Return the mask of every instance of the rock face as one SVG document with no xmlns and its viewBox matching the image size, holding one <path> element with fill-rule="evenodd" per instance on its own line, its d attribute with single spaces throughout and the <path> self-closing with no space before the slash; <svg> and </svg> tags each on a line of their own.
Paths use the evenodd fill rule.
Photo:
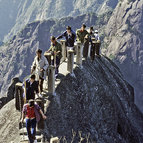
<svg viewBox="0 0 143 143">
<path fill-rule="evenodd" d="M 15 100 L 12 100 L 1 109 L 0 110 L 0 143 L 11 143 L 11 141 L 14 141 L 14 143 L 19 143 L 20 141 L 19 132 L 19 128 L 18 124 L 19 126 L 20 116 L 20 112 L 16 111 L 14 103 Z"/>
<path fill-rule="evenodd" d="M 134 91 L 130 84 L 125 81 L 118 67 L 110 60 L 106 57 L 102 56 L 99 60 L 97 57 L 93 63 L 89 60 L 83 62 L 83 68 L 76 67 L 74 70 L 75 77 L 71 76 L 68 74 L 64 77 L 58 85 L 56 89 L 56 96 L 49 98 L 51 102 L 50 103 L 47 109 L 47 119 L 45 122 L 45 134 L 47 139 L 53 136 L 57 136 L 61 139 L 61 143 L 69 142 L 73 139 L 73 143 L 79 142 L 81 138 L 85 139 L 81 143 L 87 143 L 87 139 L 89 135 L 88 141 L 92 143 L 143 143 L 143 116 L 134 103 Z M 8 143 L 13 140 L 19 141 L 18 131 L 17 127 L 20 114 L 15 111 L 14 107 L 14 103 L 15 102 L 11 101 L 1 109 L 0 121 L 3 121 L 0 125 L 0 143 Z M 72 131 L 74 131 L 74 139 L 73 136 Z M 6 118 L 7 120 L 1 120 Z"/>
<path fill-rule="evenodd" d="M 75 143 L 79 142 L 78 133 L 80 131 L 82 131 L 82 137 L 86 139 L 86 135 L 90 134 L 90 141 L 98 143 L 108 143 L 106 142 L 115 143 L 143 143 L 143 116 L 134 103 L 134 91 L 132 87 L 124 80 L 117 66 L 105 56 L 100 59 L 96 59 L 92 64 L 90 61 L 85 61 L 83 64 L 83 70 L 77 67 L 74 71 L 75 77 L 68 75 L 64 78 L 58 86 L 56 90 L 56 97 L 51 99 L 51 103 L 47 111 L 47 125 L 46 129 L 47 133 L 47 137 L 52 136 L 66 137 L 68 143 L 70 142 L 72 137 L 72 130 L 74 130 L 77 134 L 75 138 Z"/>
<path fill-rule="evenodd" d="M 19 79 L 20 78 L 14 78 L 13 77 L 12 82 L 9 88 L 8 89 L 7 96 L 1 97 L 0 100 L 0 109 L 7 103 L 13 99 L 14 99 L 15 91 L 15 87 L 16 83 L 21 82 Z"/>
<path fill-rule="evenodd" d="M 126 0 L 122 1 L 120 1 L 116 8 L 111 17 L 106 28 L 106 39 L 104 40 L 107 45 L 109 45 L 104 51 L 106 55 L 115 61 L 122 71 L 126 80 L 135 88 L 135 101 L 142 112 L 143 110 L 143 59 L 143 30 L 143 1 L 139 0 L 132 1 Z"/>
<path fill-rule="evenodd" d="M 0 2 L 0 16 L 1 20 L 0 27 L 1 34 L 0 35 L 0 40 L 3 40 L 4 36 L 6 36 L 5 41 L 13 36 L 27 24 L 36 20 L 45 20 L 51 18 L 60 18 L 70 16 L 77 16 L 83 14 L 85 14 L 91 12 L 96 12 L 99 14 L 106 12 L 110 10 L 114 9 L 118 1 L 119 0 L 89 0 L 91 1 L 85 0 L 37 0 L 13 0 L 15 1 L 10 0 L 6 0 L 2 1 L 2 0 Z"/>
</svg>

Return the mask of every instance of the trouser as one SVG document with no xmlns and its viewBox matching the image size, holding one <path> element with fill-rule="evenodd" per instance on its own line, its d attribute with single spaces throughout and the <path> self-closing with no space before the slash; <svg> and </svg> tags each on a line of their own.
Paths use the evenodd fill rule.
<svg viewBox="0 0 143 143">
<path fill-rule="evenodd" d="M 83 45 L 83 57 L 86 58 L 88 57 L 89 44 L 89 40 L 86 40 Z"/>
<path fill-rule="evenodd" d="M 34 143 L 34 141 L 36 138 L 35 139 L 36 131 L 36 118 L 32 119 L 26 119 L 26 127 L 28 135 L 28 136 L 30 143 Z"/>
<path fill-rule="evenodd" d="M 90 54 L 92 62 L 95 58 L 95 44 L 91 43 L 91 50 Z"/>
<path fill-rule="evenodd" d="M 38 84 L 39 88 L 39 92 L 40 94 L 43 90 L 43 85 L 44 79 L 41 77 L 39 77 L 39 86 Z"/>
<path fill-rule="evenodd" d="M 95 47 L 96 52 L 96 56 L 97 54 L 99 57 L 100 48 L 100 43 L 98 43 L 95 45 L 96 49 Z"/>
<path fill-rule="evenodd" d="M 55 63 L 56 63 L 55 67 L 56 65 L 55 74 L 56 74 L 60 73 L 59 72 L 60 58 L 56 56 L 56 62 Z M 54 59 L 52 61 L 52 65 L 54 65 Z"/>
</svg>

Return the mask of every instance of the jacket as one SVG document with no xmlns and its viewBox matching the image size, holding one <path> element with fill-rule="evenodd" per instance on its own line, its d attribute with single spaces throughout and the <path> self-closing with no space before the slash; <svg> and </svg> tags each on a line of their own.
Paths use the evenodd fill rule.
<svg viewBox="0 0 143 143">
<path fill-rule="evenodd" d="M 35 75 L 41 76 L 40 77 L 43 77 L 46 74 L 46 71 L 49 65 L 49 64 L 47 60 L 44 56 L 41 56 L 41 59 L 39 61 L 37 56 L 34 59 L 32 66 L 31 66 L 31 69 L 34 69 L 35 66 L 36 69 L 35 69 Z M 44 69 L 44 72 L 43 73 L 41 73 L 40 69 Z M 38 78 L 38 77 L 37 78 Z M 38 80 L 38 79 L 37 80 Z"/>
<path fill-rule="evenodd" d="M 71 30 L 71 35 L 68 34 L 66 30 L 62 35 L 58 36 L 57 39 L 61 39 L 61 38 L 65 37 L 66 41 L 66 46 L 71 47 L 75 46 L 74 45 L 75 40 L 76 38 L 76 34 L 72 31 Z"/>
<path fill-rule="evenodd" d="M 51 46 L 49 50 L 51 52 L 55 52 L 53 51 L 57 52 L 60 51 L 56 56 L 61 59 L 62 57 L 62 47 L 60 43 L 56 41 L 56 42 L 55 46 L 54 44 L 51 44 Z"/>
<path fill-rule="evenodd" d="M 79 29 L 76 31 L 77 41 L 81 41 L 81 43 L 84 43 L 84 39 L 87 34 L 88 36 L 88 32 L 86 30 L 82 31 L 80 30 L 82 29 Z"/>
<path fill-rule="evenodd" d="M 24 97 L 25 97 L 25 92 L 26 92 L 26 100 L 35 99 L 35 92 L 38 93 L 38 83 L 35 81 L 31 85 L 30 80 L 28 79 L 23 84 L 24 91 L 25 91 L 24 93 Z M 26 91 L 25 91 L 26 90 Z"/>
</svg>

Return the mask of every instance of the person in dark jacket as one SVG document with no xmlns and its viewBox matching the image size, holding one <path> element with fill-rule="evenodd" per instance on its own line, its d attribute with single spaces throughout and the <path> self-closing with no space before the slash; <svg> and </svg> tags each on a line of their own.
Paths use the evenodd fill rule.
<svg viewBox="0 0 143 143">
<path fill-rule="evenodd" d="M 65 38 L 66 40 L 67 51 L 68 50 L 73 50 L 74 44 L 76 38 L 76 34 L 75 33 L 71 28 L 70 26 L 67 26 L 66 31 L 61 35 L 56 38 L 58 39 Z"/>
<path fill-rule="evenodd" d="M 38 83 L 39 82 L 35 81 L 35 75 L 34 74 L 30 76 L 30 79 L 28 79 L 24 82 L 23 86 L 24 90 L 24 97 L 26 100 L 27 103 L 29 101 L 27 100 L 34 99 L 35 99 L 35 94 L 38 94 Z"/>
<path fill-rule="evenodd" d="M 93 27 L 90 27 L 89 32 L 89 43 L 90 41 L 92 45 L 92 38 L 95 38 L 94 34 L 94 30 Z"/>
<path fill-rule="evenodd" d="M 87 38 L 89 34 L 86 29 L 86 25 L 84 23 L 81 28 L 76 31 L 77 41 L 80 41 L 83 45 L 85 38 L 86 36 Z"/>
</svg>

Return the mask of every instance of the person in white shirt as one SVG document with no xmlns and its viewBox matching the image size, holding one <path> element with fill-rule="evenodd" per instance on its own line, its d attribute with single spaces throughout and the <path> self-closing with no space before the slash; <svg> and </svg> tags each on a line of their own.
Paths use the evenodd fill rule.
<svg viewBox="0 0 143 143">
<path fill-rule="evenodd" d="M 98 30 L 95 30 L 95 34 L 94 34 L 96 42 L 98 40 L 100 40 L 100 38 L 98 34 Z"/>
<path fill-rule="evenodd" d="M 47 60 L 42 54 L 42 50 L 40 49 L 39 48 L 36 52 L 36 56 L 31 67 L 31 73 L 35 72 L 37 82 L 38 80 L 39 82 L 39 92 L 40 94 L 43 90 L 43 87 L 44 75 L 46 75 L 46 72 L 48 68 L 49 64 Z"/>
</svg>

